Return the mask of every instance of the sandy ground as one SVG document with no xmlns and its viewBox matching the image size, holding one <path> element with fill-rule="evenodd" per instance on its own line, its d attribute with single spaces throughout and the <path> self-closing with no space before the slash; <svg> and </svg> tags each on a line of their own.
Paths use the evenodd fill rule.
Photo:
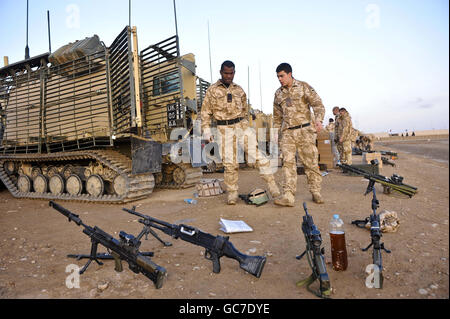
<svg viewBox="0 0 450 319">
<path fill-rule="evenodd" d="M 0 298 L 184 298 L 223 299 L 235 298 L 304 299 L 317 298 L 305 289 L 296 287 L 296 282 L 309 276 L 310 270 L 306 259 L 299 261 L 294 258 L 306 248 L 301 230 L 302 202 L 306 202 L 316 224 L 322 232 L 325 255 L 333 289 L 332 298 L 435 299 L 449 298 L 449 189 L 448 140 L 408 144 L 397 142 L 393 144 L 376 144 L 377 149 L 399 151 L 396 167 L 384 166 L 380 173 L 388 177 L 395 173 L 404 176 L 404 182 L 419 187 L 419 193 L 412 198 L 383 194 L 381 185 L 376 185 L 381 209 L 397 211 L 401 224 L 397 233 L 384 233 L 382 240 L 393 253 L 383 255 L 385 281 L 383 289 L 367 288 L 365 268 L 371 263 L 371 252 L 360 251 L 370 243 L 370 232 L 350 224 L 352 220 L 366 218 L 371 212 L 371 196 L 363 196 L 368 182 L 361 177 L 344 176 L 338 168 L 323 178 L 322 193 L 326 201 L 324 205 L 315 205 L 306 189 L 305 175 L 299 175 L 295 208 L 276 207 L 272 201 L 261 207 L 250 206 L 241 201 L 235 206 L 225 205 L 226 195 L 198 199 L 197 205 L 187 204 L 182 199 L 193 197 L 193 188 L 182 190 L 155 190 L 151 197 L 126 205 L 105 205 L 65 202 L 59 203 L 79 215 L 86 224 L 99 227 L 117 238 L 120 230 L 137 235 L 142 228 L 135 217 L 122 211 L 122 207 L 138 206 L 136 211 L 173 223 L 185 223 L 215 235 L 224 233 L 219 230 L 219 218 L 243 220 L 253 228 L 254 232 L 232 234 L 229 239 L 240 252 L 253 255 L 267 255 L 267 262 L 260 279 L 241 270 L 236 261 L 225 257 L 221 259 L 221 273 L 213 274 L 211 261 L 205 259 L 203 249 L 183 241 L 160 236 L 173 243 L 173 247 L 164 247 L 152 237 L 142 243 L 141 251 L 154 251 L 153 261 L 166 268 L 168 275 L 162 289 L 155 289 L 152 282 L 141 274 L 134 274 L 124 263 L 124 272 L 114 272 L 114 262 L 108 261 L 102 266 L 93 263 L 80 278 L 79 287 L 69 288 L 66 282 L 74 272 L 69 265 L 83 266 L 85 261 L 66 258 L 69 253 L 89 253 L 90 240 L 75 223 L 68 223 L 67 219 L 49 206 L 47 201 L 14 199 L 5 189 L 0 191 Z M 346 236 L 349 266 L 345 272 L 332 271 L 328 224 L 334 213 L 339 213 L 346 224 Z M 246 193 L 258 186 L 265 187 L 256 170 L 245 169 L 240 172 L 240 193 Z M 208 178 L 222 178 L 222 173 L 204 175 Z M 434 158 L 424 158 L 423 153 Z M 362 157 L 355 157 L 355 163 Z M 280 170 L 276 176 L 281 179 Z"/>
</svg>

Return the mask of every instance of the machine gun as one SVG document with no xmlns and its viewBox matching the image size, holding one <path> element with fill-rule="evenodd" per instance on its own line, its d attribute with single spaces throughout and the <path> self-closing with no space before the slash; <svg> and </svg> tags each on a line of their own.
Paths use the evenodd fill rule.
<svg viewBox="0 0 450 319">
<path fill-rule="evenodd" d="M 389 178 L 379 174 L 372 174 L 364 170 L 351 165 L 345 164 L 336 164 L 343 169 L 343 172 L 350 171 L 356 174 L 361 175 L 365 178 L 369 180 L 369 184 L 366 190 L 365 195 L 371 192 L 373 187 L 376 182 L 382 184 L 384 188 L 385 193 L 390 193 L 391 190 L 393 190 L 409 196 L 410 198 L 416 193 L 418 189 L 416 187 L 403 183 L 403 177 L 396 174 L 394 174 Z M 375 160 L 371 160 L 372 165 L 377 165 L 379 161 Z"/>
<path fill-rule="evenodd" d="M 123 208 L 124 211 L 142 218 L 137 220 L 145 226 L 141 233 L 146 233 L 152 231 L 151 228 L 155 228 L 176 239 L 180 239 L 205 248 L 205 258 L 213 262 L 213 273 L 220 273 L 220 258 L 223 256 L 237 260 L 241 268 L 251 274 L 258 278 L 260 277 L 266 261 L 266 257 L 262 256 L 251 256 L 243 254 L 237 250 L 229 240 L 229 236 L 214 236 L 189 225 L 179 224 L 181 225 L 171 224 L 154 218 L 150 216 L 144 215 L 135 211 L 135 206 L 131 209 Z M 156 238 L 166 246 L 171 244 L 163 241 L 155 234 L 153 234 Z"/>
<path fill-rule="evenodd" d="M 322 241 L 320 232 L 314 222 L 312 216 L 308 214 L 306 204 L 304 201 L 303 206 L 305 212 L 305 216 L 303 216 L 302 229 L 306 243 L 306 250 L 300 255 L 295 258 L 299 260 L 306 254 L 308 259 L 309 264 L 312 270 L 312 274 L 307 279 L 297 282 L 297 286 L 302 287 L 300 286 L 306 285 L 307 289 L 318 297 L 325 298 L 329 298 L 331 291 L 331 283 L 326 268 L 324 257 L 324 247 L 321 248 Z M 319 291 L 312 291 L 309 286 L 318 279 L 320 284 Z"/>
<path fill-rule="evenodd" d="M 374 186 L 372 189 L 373 194 L 372 203 L 372 208 L 373 212 L 370 216 L 370 225 L 371 243 L 367 247 L 362 249 L 362 251 L 367 251 L 373 245 L 373 251 L 372 255 L 373 261 L 373 265 L 375 265 L 374 274 L 374 288 L 382 288 L 383 283 L 382 266 L 382 257 L 381 250 L 384 250 L 387 254 L 392 252 L 384 247 L 384 243 L 379 243 L 382 236 L 380 226 L 380 218 L 378 214 L 377 216 L 376 210 L 379 206 L 379 202 L 376 197 L 376 192 Z"/>
<path fill-rule="evenodd" d="M 115 270 L 119 272 L 123 271 L 122 264 L 122 260 L 126 261 L 133 272 L 138 273 L 142 273 L 152 281 L 157 289 L 161 288 L 167 271 L 162 267 L 156 264 L 148 258 L 149 253 L 144 254 L 139 251 L 140 241 L 140 237 L 135 237 L 122 231 L 119 233 L 120 240 L 116 239 L 96 226 L 91 227 L 83 223 L 79 216 L 71 212 L 65 208 L 50 200 L 49 205 L 59 212 L 78 225 L 84 227 L 83 232 L 91 238 L 92 245 L 88 261 L 84 267 L 79 271 L 80 275 L 84 273 L 93 260 L 100 265 L 104 264 L 98 259 L 109 259 L 108 254 L 97 254 L 97 248 L 99 243 L 110 251 L 110 255 L 115 259 Z M 79 259 L 85 256 L 79 255 Z"/>
</svg>

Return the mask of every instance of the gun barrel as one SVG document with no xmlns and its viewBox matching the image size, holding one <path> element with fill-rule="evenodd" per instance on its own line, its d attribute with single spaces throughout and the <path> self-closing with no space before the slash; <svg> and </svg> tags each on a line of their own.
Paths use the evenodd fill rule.
<svg viewBox="0 0 450 319">
<path fill-rule="evenodd" d="M 175 226 L 171 224 L 161 220 L 159 220 L 150 216 L 139 213 L 134 210 L 135 209 L 131 210 L 126 208 L 123 208 L 123 210 L 129 213 L 140 217 L 146 221 L 147 222 L 149 222 L 159 224 L 165 226 L 169 228 L 173 228 Z M 150 225 L 153 227 L 163 230 L 164 229 L 159 228 L 154 225 Z"/>
<path fill-rule="evenodd" d="M 306 214 L 308 215 L 308 210 L 307 209 L 306 202 L 303 202 L 303 207 Z"/>
<path fill-rule="evenodd" d="M 81 220 L 78 215 L 74 214 L 67 209 L 56 203 L 52 201 L 49 201 L 49 206 L 53 208 L 58 211 L 65 216 L 68 217 L 69 221 L 73 221 L 79 226 L 83 224 Z"/>
</svg>

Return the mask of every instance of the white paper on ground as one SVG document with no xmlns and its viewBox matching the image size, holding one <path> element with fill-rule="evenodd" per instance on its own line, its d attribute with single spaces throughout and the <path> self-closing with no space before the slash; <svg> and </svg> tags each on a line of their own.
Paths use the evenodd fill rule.
<svg viewBox="0 0 450 319">
<path fill-rule="evenodd" d="M 228 220 L 220 218 L 220 224 L 221 228 L 219 229 L 226 233 L 247 232 L 252 232 L 253 230 L 252 228 L 243 221 L 241 220 L 236 221 L 234 220 Z"/>
</svg>

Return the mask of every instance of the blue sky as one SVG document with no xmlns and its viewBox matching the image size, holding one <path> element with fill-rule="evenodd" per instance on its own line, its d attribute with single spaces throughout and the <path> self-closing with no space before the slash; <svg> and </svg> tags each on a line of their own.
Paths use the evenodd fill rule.
<svg viewBox="0 0 450 319">
<path fill-rule="evenodd" d="M 294 77 L 312 85 L 322 98 L 327 111 L 326 120 L 330 117 L 333 105 L 345 106 L 352 115 L 354 126 L 362 131 L 371 132 L 435 129 L 448 129 L 449 117 L 449 3 L 442 0 L 394 0 L 376 1 L 352 0 L 282 1 L 246 0 L 236 1 L 176 0 L 181 54 L 192 52 L 196 55 L 197 74 L 207 80 L 211 79 L 207 27 L 209 20 L 211 41 L 212 81 L 218 80 L 220 63 L 229 58 L 236 64 L 235 82 L 248 91 L 252 106 L 271 114 L 274 91 L 279 87 L 275 72 L 276 65 L 286 61 L 292 65 Z M 66 1 L 30 0 L 29 35 L 30 56 L 48 52 L 47 23 L 46 12 L 50 9 L 52 46 L 53 51 L 65 44 L 96 34 L 108 46 L 128 22 L 128 0 L 72 0 Z M 175 26 L 172 0 L 147 1 L 132 0 L 132 25 L 138 26 L 139 50 L 175 34 Z M 11 63 L 24 59 L 26 10 L 26 0 L 0 0 L 0 56 L 8 55 Z M 248 70 L 250 70 L 250 87 L 248 81 Z"/>
</svg>

